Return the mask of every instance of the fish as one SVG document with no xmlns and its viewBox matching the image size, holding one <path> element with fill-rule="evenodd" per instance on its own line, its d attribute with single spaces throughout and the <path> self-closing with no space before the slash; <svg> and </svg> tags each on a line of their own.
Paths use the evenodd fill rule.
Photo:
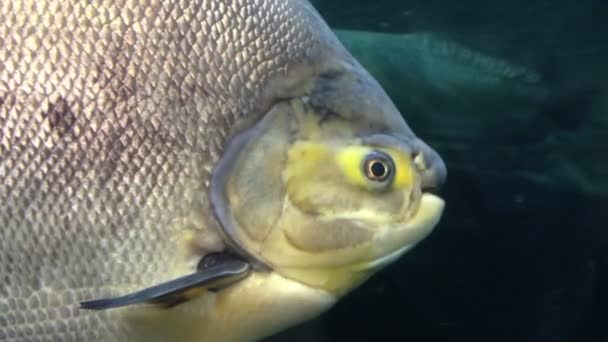
<svg viewBox="0 0 608 342">
<path fill-rule="evenodd" d="M 546 72 L 485 52 L 476 47 L 463 44 L 446 34 L 432 31 L 416 31 L 408 33 L 392 33 L 346 30 L 335 30 L 336 35 L 361 64 L 379 81 L 400 109 L 408 113 L 408 121 L 419 126 L 418 132 L 439 140 L 448 140 L 453 143 L 444 144 L 445 148 L 450 149 L 458 145 L 454 141 L 497 142 L 512 141 L 527 135 L 535 135 L 536 123 L 544 117 L 553 117 L 561 111 L 570 112 L 565 108 L 573 108 L 568 103 L 583 105 L 590 97 L 579 91 L 575 94 L 562 91 L 563 85 L 548 81 Z M 507 124 L 512 130 L 503 130 Z M 525 132 L 518 135 L 512 132 Z M 432 124 L 441 121 L 441 125 Z"/>
<path fill-rule="evenodd" d="M 423 107 L 432 107 L 433 102 L 445 103 L 445 107 L 456 108 L 455 113 L 481 113 L 519 110 L 539 105 L 550 99 L 552 91 L 543 74 L 537 70 L 479 50 L 474 47 L 464 45 L 442 33 L 430 31 L 418 31 L 407 33 L 392 33 L 346 30 L 334 30 L 341 41 L 348 49 L 380 82 L 386 88 L 395 88 L 394 94 L 401 94 L 411 103 L 429 101 L 418 106 Z M 400 104 L 399 108 L 404 108 L 406 104 Z M 432 108 L 424 111 L 433 112 Z"/>
<path fill-rule="evenodd" d="M 441 156 L 414 133 L 380 85 L 344 47 L 308 0 L 38 0 L 13 0 L 0 2 L 0 280 L 0 341 L 257 341 L 322 314 L 347 294 L 427 237 L 440 221 L 445 203 L 438 193 L 448 174 Z"/>
<path fill-rule="evenodd" d="M 414 31 L 407 33 L 392 33 L 355 30 L 334 29 L 335 34 L 356 59 L 377 79 L 401 111 L 408 113 L 408 122 L 417 126 L 417 132 L 423 135 L 437 147 L 438 141 L 450 141 L 439 146 L 448 150 L 463 148 L 463 141 L 475 144 L 518 144 L 543 139 L 544 135 L 538 133 L 538 122 L 549 120 L 559 127 L 568 128 L 577 127 L 589 117 L 595 100 L 601 92 L 600 87 L 592 81 L 582 81 L 565 76 L 555 62 L 557 57 L 549 55 L 537 58 L 536 66 L 525 65 L 485 51 L 480 44 L 464 44 L 444 32 L 428 31 Z M 511 130 L 504 130 L 506 124 Z M 580 115 L 570 115 L 576 111 Z M 431 123 L 425 130 L 426 123 Z"/>
</svg>

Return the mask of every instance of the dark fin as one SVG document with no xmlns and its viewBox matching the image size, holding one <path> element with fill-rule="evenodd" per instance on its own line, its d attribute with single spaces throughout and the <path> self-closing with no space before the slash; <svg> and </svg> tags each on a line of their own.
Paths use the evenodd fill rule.
<svg viewBox="0 0 608 342">
<path fill-rule="evenodd" d="M 198 296 L 206 290 L 217 290 L 228 286 L 246 277 L 250 270 L 250 264 L 234 256 L 224 253 L 216 253 L 205 256 L 200 262 L 196 273 L 188 275 L 123 296 L 111 298 L 106 298 L 82 302 L 80 304 L 82 309 L 101 310 L 145 303 L 157 304 L 168 308 L 182 303 Z"/>
</svg>

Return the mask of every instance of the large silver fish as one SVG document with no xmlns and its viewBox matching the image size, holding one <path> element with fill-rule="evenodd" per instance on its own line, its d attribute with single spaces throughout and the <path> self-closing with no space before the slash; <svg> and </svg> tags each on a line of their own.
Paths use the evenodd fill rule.
<svg viewBox="0 0 608 342">
<path fill-rule="evenodd" d="M 0 4 L 0 341 L 132 341 L 236 341 L 257 340 L 315 316 L 332 306 L 339 298 L 424 238 L 439 221 L 444 201 L 428 192 L 443 183 L 446 169 L 438 154 L 416 137 L 382 89 L 350 55 L 306 0 L 9 0 Z"/>
</svg>

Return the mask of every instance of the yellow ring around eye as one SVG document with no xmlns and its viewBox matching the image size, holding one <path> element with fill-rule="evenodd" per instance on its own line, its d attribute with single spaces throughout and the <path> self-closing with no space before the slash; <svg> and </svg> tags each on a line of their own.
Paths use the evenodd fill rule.
<svg viewBox="0 0 608 342">
<path fill-rule="evenodd" d="M 372 148 L 363 146 L 351 146 L 339 150 L 336 156 L 337 160 L 344 175 L 352 184 L 366 188 L 369 188 L 370 184 L 365 172 L 361 172 L 361 166 L 365 157 L 374 151 Z M 393 189 L 400 189 L 408 187 L 412 187 L 415 181 L 415 172 L 413 165 L 408 156 L 399 150 L 387 148 L 376 149 L 385 153 L 391 156 L 394 166 L 394 176 L 391 187 Z"/>
</svg>

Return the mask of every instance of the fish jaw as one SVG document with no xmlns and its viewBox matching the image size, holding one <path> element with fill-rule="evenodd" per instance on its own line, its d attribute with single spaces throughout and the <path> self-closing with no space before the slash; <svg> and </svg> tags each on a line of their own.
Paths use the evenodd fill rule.
<svg viewBox="0 0 608 342">
<path fill-rule="evenodd" d="M 254 272 L 245 279 L 219 292 L 209 292 L 197 299 L 168 310 L 160 310 L 151 307 L 130 312 L 126 318 L 133 341 L 176 341 L 199 342 L 213 341 L 222 342 L 239 342 L 258 341 L 273 334 L 316 317 L 333 306 L 339 299 L 330 293 L 284 277 L 275 272 Z"/>
</svg>

